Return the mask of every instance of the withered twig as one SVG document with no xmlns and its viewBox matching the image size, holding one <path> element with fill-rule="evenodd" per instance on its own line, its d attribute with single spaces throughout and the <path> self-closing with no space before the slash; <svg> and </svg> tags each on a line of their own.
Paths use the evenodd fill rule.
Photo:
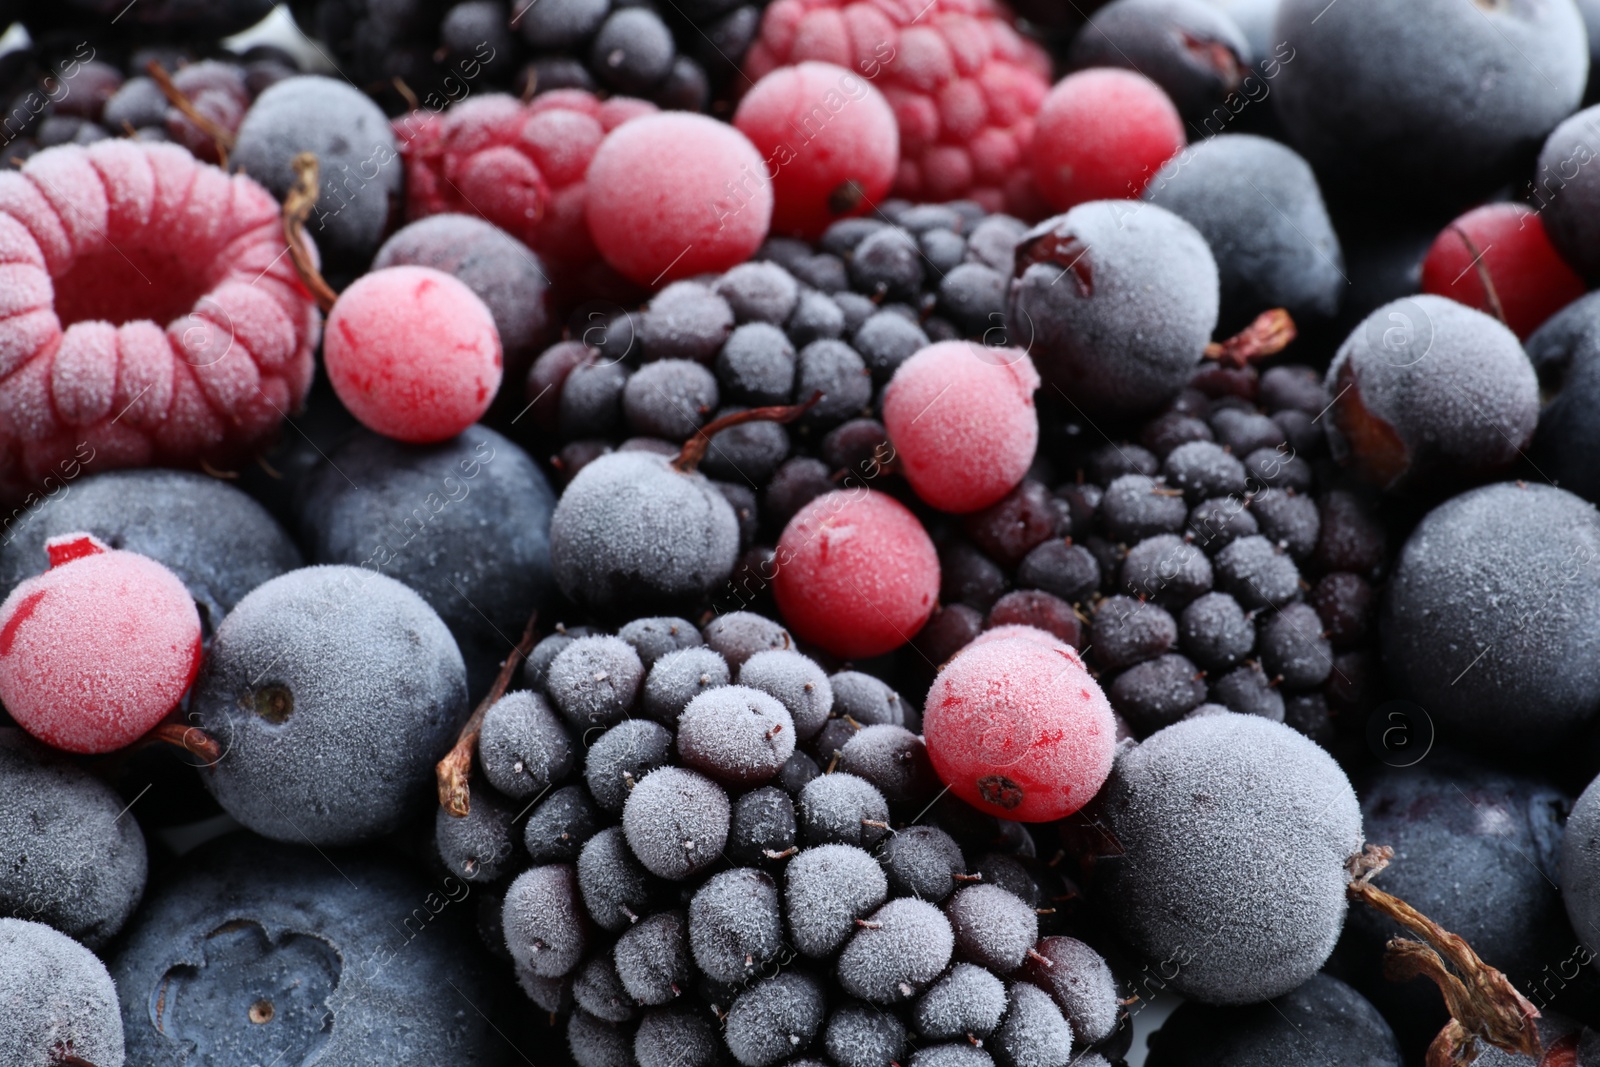
<svg viewBox="0 0 1600 1067">
<path fill-rule="evenodd" d="M 440 805 L 454 817 L 466 817 L 470 810 L 470 781 L 472 761 L 485 715 L 488 709 L 505 694 L 517 668 L 533 649 L 538 613 L 536 609 L 530 616 L 523 634 L 503 664 L 491 688 L 464 725 L 453 748 L 436 766 L 436 778 Z"/>
<path fill-rule="evenodd" d="M 672 463 L 677 470 L 687 473 L 693 472 L 703 459 L 713 436 L 725 429 L 755 421 L 771 421 L 786 424 L 797 419 L 821 400 L 824 394 L 818 390 L 803 404 L 751 408 L 716 419 L 699 429 L 684 445 Z"/>
<path fill-rule="evenodd" d="M 297 176 L 295 184 L 284 199 L 281 215 L 283 233 L 296 271 L 324 313 L 329 312 L 338 296 L 318 270 L 304 233 L 304 225 L 319 196 L 319 167 L 315 154 L 303 151 L 295 157 L 292 164 Z"/>
<path fill-rule="evenodd" d="M 183 91 L 179 88 L 158 60 L 153 59 L 146 63 L 146 71 L 170 103 L 215 142 L 221 164 L 226 168 L 228 157 L 236 143 L 235 134 L 199 110 Z"/>
<path fill-rule="evenodd" d="M 1204 353 L 1206 357 L 1234 367 L 1242 368 L 1250 362 L 1278 354 L 1297 337 L 1297 327 L 1287 309 L 1277 308 L 1262 313 L 1240 332 L 1224 341 L 1208 343 Z"/>
</svg>

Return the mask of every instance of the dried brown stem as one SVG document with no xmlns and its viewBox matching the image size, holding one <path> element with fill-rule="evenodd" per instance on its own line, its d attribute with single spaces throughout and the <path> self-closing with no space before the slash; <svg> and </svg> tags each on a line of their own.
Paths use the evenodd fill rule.
<svg viewBox="0 0 1600 1067">
<path fill-rule="evenodd" d="M 715 420 L 701 428 L 683 446 L 673 463 L 674 468 L 681 472 L 688 473 L 694 472 L 706 453 L 712 437 L 723 430 L 754 421 L 771 421 L 786 424 L 797 419 L 821 400 L 823 393 L 817 390 L 804 404 L 760 407 L 731 414 Z"/>
<path fill-rule="evenodd" d="M 157 60 L 152 59 L 146 65 L 146 71 L 170 103 L 191 121 L 207 136 L 215 142 L 221 164 L 226 167 L 229 154 L 235 146 L 236 140 L 235 134 L 200 111 L 181 89 L 177 86 L 168 73 Z"/>
<path fill-rule="evenodd" d="M 1349 859 L 1349 895 L 1419 936 L 1423 941 L 1395 938 L 1388 942 L 1384 973 L 1393 981 L 1425 976 L 1438 986 L 1452 1019 L 1429 1047 L 1427 1067 L 1464 1067 L 1475 1059 L 1480 1040 L 1501 1049 L 1538 1059 L 1543 1051 L 1535 1021 L 1541 1014 L 1499 971 L 1483 962 L 1464 939 L 1446 930 L 1402 900 L 1374 886 L 1370 879 L 1387 866 L 1394 854 L 1392 847 L 1368 845 L 1363 852 Z"/>
<path fill-rule="evenodd" d="M 144 737 L 147 742 L 171 745 L 182 749 L 208 764 L 214 764 L 225 754 L 220 744 L 200 728 L 175 721 L 161 723 Z"/>
<path fill-rule="evenodd" d="M 530 616 L 523 634 L 503 664 L 491 688 L 464 725 L 453 748 L 436 766 L 436 775 L 439 803 L 451 816 L 464 817 L 470 813 L 470 782 L 472 763 L 483 721 L 488 709 L 504 695 L 517 668 L 533 649 L 538 613 L 536 609 Z"/>
<path fill-rule="evenodd" d="M 72 1054 L 68 1053 L 60 1057 L 56 1062 L 58 1067 L 96 1067 L 96 1065 L 87 1060 Z"/>
<path fill-rule="evenodd" d="M 319 196 L 319 167 L 315 154 L 303 151 L 291 162 L 297 176 L 295 184 L 284 199 L 281 215 L 283 234 L 288 245 L 289 253 L 298 274 L 324 313 L 330 311 L 338 295 L 321 275 L 304 233 L 304 225 Z"/>
<path fill-rule="evenodd" d="M 1297 327 L 1287 309 L 1279 308 L 1264 312 L 1237 334 L 1223 341 L 1208 344 L 1205 350 L 1205 357 L 1240 369 L 1253 361 L 1267 358 L 1282 351 L 1297 337 Z"/>
<path fill-rule="evenodd" d="M 1483 288 L 1492 313 L 1504 325 L 1506 321 L 1505 311 L 1484 259 L 1484 252 L 1480 251 L 1465 230 L 1458 225 L 1452 224 L 1449 229 L 1458 236 L 1473 257 L 1472 264 Z"/>
</svg>

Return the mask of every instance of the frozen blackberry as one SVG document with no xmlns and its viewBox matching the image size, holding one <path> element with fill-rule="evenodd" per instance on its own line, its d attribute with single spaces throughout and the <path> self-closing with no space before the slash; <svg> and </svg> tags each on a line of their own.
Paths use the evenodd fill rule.
<svg viewBox="0 0 1600 1067">
<path fill-rule="evenodd" d="M 890 724 L 865 726 L 846 742 L 841 751 L 839 769 L 854 775 L 875 786 L 885 799 L 894 804 L 922 803 L 935 791 L 937 782 L 922 739 L 903 727 Z"/>
<path fill-rule="evenodd" d="M 772 778 L 794 751 L 795 729 L 789 713 L 777 699 L 761 691 L 739 684 L 710 689 L 691 700 L 678 720 L 677 751 L 685 764 L 723 783 L 738 786 L 757 785 Z"/>
<path fill-rule="evenodd" d="M 880 906 L 888 897 L 889 885 L 880 864 L 862 849 L 847 845 L 830 844 L 804 849 L 789 862 L 784 873 L 784 910 L 795 946 L 804 956 L 829 957 L 843 945 L 856 928 L 856 922 Z"/>
<path fill-rule="evenodd" d="M 792 970 L 759 982 L 740 995 L 729 1010 L 724 1025 L 724 1039 L 735 1060 L 745 1067 L 771 1067 L 806 1049 L 821 1031 L 826 1017 L 824 993 L 821 985 L 814 977 Z"/>
<path fill-rule="evenodd" d="M 730 684 L 728 663 L 720 654 L 710 648 L 696 647 L 669 652 L 661 656 L 651 668 L 645 680 L 641 697 L 641 710 L 652 718 L 674 728 L 684 708 L 696 697 L 717 687 Z"/>
<path fill-rule="evenodd" d="M 517 799 L 531 798 L 564 779 L 575 768 L 576 756 L 571 735 L 541 694 L 531 691 L 517 691 L 502 697 L 485 714 L 478 738 L 479 762 L 491 784 L 502 793 Z"/>
<path fill-rule="evenodd" d="M 707 646 L 721 654 L 735 671 L 741 669 L 745 662 L 758 652 L 770 650 L 785 650 L 793 647 L 793 639 L 779 623 L 760 615 L 750 612 L 739 611 L 717 616 L 705 625 L 703 633 Z"/>
<path fill-rule="evenodd" d="M 1284 698 L 1272 681 L 1256 662 L 1249 662 L 1211 681 L 1209 693 L 1210 700 L 1240 714 L 1260 717 L 1282 723 L 1284 712 Z"/>
<path fill-rule="evenodd" d="M 893 1067 L 904 1055 L 906 1043 L 905 1027 L 898 1017 L 878 1007 L 851 1001 L 835 1009 L 828 1019 L 823 1037 L 823 1043 L 829 1059 L 840 1067 Z"/>
<path fill-rule="evenodd" d="M 670 880 L 682 880 L 716 862 L 727 838 L 731 809 L 726 795 L 716 783 L 688 769 L 667 766 L 659 768 L 637 783 L 629 795 L 623 814 L 623 826 L 628 844 L 643 865 L 652 873 Z"/>
<path fill-rule="evenodd" d="M 1239 538 L 1216 555 L 1215 570 L 1218 588 L 1232 596 L 1244 608 L 1251 610 L 1280 607 L 1298 598 L 1301 594 L 1299 571 L 1291 556 L 1261 535 Z"/>
<path fill-rule="evenodd" d="M 609 726 L 621 722 L 634 706 L 644 675 L 644 667 L 632 646 L 617 637 L 605 636 L 581 637 L 560 651 L 551 663 L 547 675 L 545 688 L 557 710 L 577 730 L 586 730 L 595 726 Z"/>
<path fill-rule="evenodd" d="M 1212 563 L 1201 550 L 1175 534 L 1160 534 L 1146 539 L 1130 548 L 1123 561 L 1121 579 L 1122 589 L 1132 596 L 1178 607 L 1210 591 L 1213 581 Z"/>
<path fill-rule="evenodd" d="M 1005 1017 L 995 1035 L 992 1045 L 997 1061 L 1005 1067 L 1065 1067 L 1070 1062 L 1074 1035 L 1070 1024 L 1049 994 L 1030 984 L 1016 981 L 1007 987 L 1010 1003 Z"/>
<path fill-rule="evenodd" d="M 889 901 L 860 923 L 838 958 L 836 971 L 839 983 L 847 993 L 873 1003 L 890 1004 L 912 999 L 946 968 L 954 948 L 954 934 L 944 914 L 933 904 L 912 898 L 901 898 Z"/>
<path fill-rule="evenodd" d="M 1189 660 L 1177 653 L 1168 653 L 1132 667 L 1117 676 L 1106 692 L 1115 710 L 1143 733 L 1157 730 L 1174 722 L 1206 699 L 1207 691 L 1202 672 Z"/>
<path fill-rule="evenodd" d="M 1281 683 L 1289 691 L 1310 689 L 1326 681 L 1333 668 L 1332 648 L 1323 631 L 1323 623 L 1315 610 L 1305 603 L 1293 603 L 1268 616 L 1262 623 L 1259 639 L 1261 661 L 1264 672 Z"/>
<path fill-rule="evenodd" d="M 808 847 L 834 843 L 847 844 L 870 849 L 888 833 L 888 804 L 881 792 L 867 781 L 854 775 L 842 772 L 825 774 L 806 785 L 799 795 L 798 806 L 800 839 Z"/>
<path fill-rule="evenodd" d="M 1246 489 L 1246 472 L 1241 462 L 1221 446 L 1211 441 L 1193 441 L 1179 446 L 1168 453 L 1163 463 L 1162 474 L 1167 484 L 1181 490 L 1191 506 L 1209 498 L 1243 494 Z"/>
<path fill-rule="evenodd" d="M 1224 593 L 1210 593 L 1195 600 L 1184 609 L 1179 620 L 1179 640 L 1183 653 L 1206 671 L 1222 671 L 1239 665 L 1255 649 L 1256 629 L 1253 621 L 1232 597 Z"/>
<path fill-rule="evenodd" d="M 567 1023 L 567 1046 L 577 1067 L 634 1067 L 633 1035 L 629 1029 L 600 1019 L 583 1010 L 575 1010 Z"/>
<path fill-rule="evenodd" d="M 715 376 L 701 364 L 686 360 L 661 360 L 646 364 L 626 381 L 622 393 L 623 412 L 629 427 L 634 433 L 676 442 L 689 437 L 708 421 L 720 402 Z"/>
<path fill-rule="evenodd" d="M 590 793 L 602 809 L 613 814 L 621 813 L 633 788 L 649 772 L 670 762 L 673 734 L 657 723 L 646 720 L 625 720 L 605 731 L 591 745 L 585 759 L 584 778 Z"/>
<path fill-rule="evenodd" d="M 572 997 L 578 1009 L 604 1021 L 616 1024 L 628 1022 L 637 1014 L 637 1006 L 618 975 L 612 951 L 603 949 L 594 955 L 575 972 L 572 981 Z"/>
<path fill-rule="evenodd" d="M 1130 474 L 1118 477 L 1107 487 L 1100 509 L 1107 533 L 1115 540 L 1131 545 L 1157 534 L 1181 532 L 1188 515 L 1181 491 L 1168 488 L 1159 480 L 1144 475 Z"/>
<path fill-rule="evenodd" d="M 516 963 L 540 977 L 553 978 L 565 975 L 577 966 L 587 945 L 588 924 L 574 868 L 568 864 L 554 864 L 532 868 L 522 873 L 507 889 L 502 913 L 506 943 Z"/>
<path fill-rule="evenodd" d="M 968 886 L 958 891 L 944 908 L 953 929 L 957 954 L 999 974 L 1008 974 L 1022 965 L 1027 953 L 1038 939 L 1038 919 L 1031 905 L 999 886 L 978 884 Z"/>
<path fill-rule="evenodd" d="M 737 868 L 712 876 L 695 892 L 688 909 L 688 937 L 694 961 L 702 972 L 715 981 L 732 984 L 751 980 L 782 949 L 784 933 L 778 887 L 770 874 L 749 868 Z"/>
<path fill-rule="evenodd" d="M 1042 543 L 1031 550 L 1018 566 L 1016 580 L 1019 587 L 1043 590 L 1070 603 L 1086 601 L 1100 588 L 1101 576 L 1097 561 L 1087 549 L 1060 539 L 1052 539 Z"/>
<path fill-rule="evenodd" d="M 878 855 L 896 895 L 916 897 L 934 902 L 942 901 L 953 892 L 959 881 L 967 881 L 965 861 L 956 840 L 939 827 L 928 825 L 912 825 L 889 837 L 880 847 Z"/>
<path fill-rule="evenodd" d="M 670 1003 L 685 992 L 693 975 L 693 965 L 688 940 L 688 923 L 683 911 L 669 910 L 651 915 L 623 932 L 615 945 L 613 956 L 618 978 L 630 996 L 643 1006 L 658 1006 Z"/>
<path fill-rule="evenodd" d="M 435 843 L 441 859 L 451 872 L 470 882 L 490 882 L 498 880 L 516 860 L 513 822 L 514 812 L 492 793 L 484 791 L 473 797 L 468 815 L 458 818 L 440 806 L 435 814 Z"/>
<path fill-rule="evenodd" d="M 816 662 L 797 652 L 786 650 L 767 650 L 751 655 L 740 667 L 738 684 L 764 692 L 779 700 L 790 713 L 797 741 L 808 741 L 823 727 L 833 707 L 833 691 L 826 674 Z"/>
<path fill-rule="evenodd" d="M 852 347 L 862 356 L 877 383 L 886 383 L 901 364 L 930 343 L 928 335 L 913 321 L 890 311 L 878 311 L 871 314 L 853 333 L 851 340 Z"/>
<path fill-rule="evenodd" d="M 797 836 L 797 822 L 792 797 L 778 786 L 766 786 L 747 793 L 734 802 L 727 848 L 728 855 L 734 862 L 751 866 L 769 866 L 784 859 L 795 847 Z"/>
<path fill-rule="evenodd" d="M 646 914 L 652 901 L 654 888 L 648 874 L 634 857 L 622 828 L 613 826 L 595 833 L 583 846 L 576 865 L 577 882 L 588 914 L 596 924 L 613 932 L 623 930 Z"/>
<path fill-rule="evenodd" d="M 638 1067 L 714 1067 L 723 1058 L 723 1047 L 709 1021 L 700 1014 L 678 1009 L 658 1009 L 644 1014 L 635 1033 L 632 1052 Z"/>
<path fill-rule="evenodd" d="M 8 1008 L 0 1025 L 0 1055 L 17 1067 L 48 1067 L 74 1061 L 110 1067 L 122 1067 L 125 1061 L 124 1033 L 115 986 L 104 964 L 82 945 L 58 931 L 41 923 L 0 917 L 0 994 Z"/>
<path fill-rule="evenodd" d="M 1359 806 L 1345 774 L 1324 750 L 1289 728 L 1249 716 L 1223 714 L 1171 725 L 1120 755 L 1103 795 L 1102 819 L 1122 850 L 1119 862 L 1104 869 L 1099 889 L 1132 947 L 1148 960 L 1187 959 L 1170 983 L 1179 993 L 1211 1003 L 1246 1004 L 1284 994 L 1319 970 L 1338 937 L 1346 913 L 1346 860 L 1359 849 L 1363 838 Z M 1174 896 L 1169 887 L 1182 884 L 1185 891 Z"/>
<path fill-rule="evenodd" d="M 985 1038 L 994 1032 L 1006 1011 L 1008 1001 L 1005 984 L 991 972 L 971 963 L 958 963 L 919 998 L 913 1010 L 913 1024 L 921 1037 L 934 1040 L 945 1040 L 969 1037 Z"/>
<path fill-rule="evenodd" d="M 1076 1039 L 1084 1045 L 1094 1045 L 1106 1040 L 1118 1027 L 1122 1009 L 1118 983 L 1105 959 L 1092 947 L 1072 937 L 1054 936 L 1041 939 L 1028 963 L 1025 976 L 1052 996 L 1071 1026 Z"/>
</svg>

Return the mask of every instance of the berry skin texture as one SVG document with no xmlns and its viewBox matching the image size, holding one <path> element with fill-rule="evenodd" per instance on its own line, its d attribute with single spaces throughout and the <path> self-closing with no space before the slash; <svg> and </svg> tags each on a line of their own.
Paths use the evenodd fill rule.
<svg viewBox="0 0 1600 1067">
<path fill-rule="evenodd" d="M 1073 73 L 1057 83 L 1044 100 L 1038 112 L 1031 156 L 1033 176 L 1040 193 L 1055 211 L 1065 211 L 1091 200 L 1136 198 L 1167 161 L 1183 149 L 1187 142 L 1181 117 L 1164 90 L 1142 74 L 1110 67 L 1101 67 Z"/>
<path fill-rule="evenodd" d="M 1021 351 L 983 346 L 967 341 L 945 341 L 925 348 L 898 367 L 883 396 L 883 421 L 907 479 L 922 500 L 941 510 L 965 514 L 995 504 L 1020 483 L 1034 459 L 1040 429 L 1032 395 L 1041 383 L 1029 357 Z"/>
<path fill-rule="evenodd" d="M 767 162 L 774 194 L 773 232 L 813 240 L 838 218 L 863 214 L 889 192 L 899 164 L 899 129 L 893 109 L 880 91 L 854 71 L 829 63 L 807 61 L 767 73 L 742 99 L 733 117 L 733 125 L 748 137 Z"/>
<path fill-rule="evenodd" d="M 635 283 L 652 287 L 701 274 L 727 270 L 749 259 L 767 235 L 773 214 L 773 190 L 760 154 L 743 134 L 725 124 L 698 114 L 675 112 L 642 117 L 617 129 L 603 140 L 589 167 L 586 218 L 595 244 L 607 264 Z"/>
<path fill-rule="evenodd" d="M 17 172 L 0 175 L 0 274 L 7 297 L 0 333 L 0 498 L 19 494 L 49 474 L 74 476 L 79 467 L 196 466 L 202 458 L 224 466 L 266 441 L 309 390 L 320 316 L 286 255 L 276 201 L 253 180 L 203 164 L 174 146 L 117 139 L 84 148 L 70 144 L 37 153 Z"/>
<path fill-rule="evenodd" d="M 1079 809 L 1097 792 L 1111 770 L 1117 728 L 1109 702 L 1074 650 L 1041 638 L 1009 637 L 980 641 L 963 650 L 940 671 L 925 701 L 923 729 L 930 758 L 937 773 L 956 795 L 986 813 L 1021 822 L 1055 821 Z"/>
<path fill-rule="evenodd" d="M 493 400 L 503 375 L 500 339 L 490 310 L 464 283 L 441 271 L 419 266 L 398 266 L 374 271 L 361 277 L 342 294 L 330 312 L 324 348 L 324 365 L 337 396 L 357 419 L 371 430 L 404 442 L 420 444 L 448 440 L 476 422 Z"/>
<path fill-rule="evenodd" d="M 786 625 L 800 638 L 843 658 L 865 658 L 889 652 L 910 640 L 927 620 L 936 603 L 939 589 L 939 566 L 936 550 L 919 520 L 899 502 L 880 492 L 833 491 L 811 501 L 791 519 L 777 543 L 778 572 L 774 581 L 775 598 Z"/>
<path fill-rule="evenodd" d="M 184 584 L 167 567 L 136 553 L 111 550 L 89 534 L 70 534 L 46 542 L 52 569 L 19 584 L 0 606 L 0 700 L 17 724 L 48 745 L 76 753 L 103 753 L 126 746 L 156 726 L 175 705 L 198 674 L 202 653 L 200 617 Z"/>
<path fill-rule="evenodd" d="M 900 162 L 893 192 L 914 201 L 976 200 L 988 211 L 1004 210 L 1023 218 L 1038 218 L 1042 208 L 1024 164 L 1033 136 L 1033 117 L 1049 87 L 1050 61 L 1042 49 L 1018 34 L 1005 7 L 996 0 L 939 0 L 932 4 L 878 2 L 874 0 L 778 0 L 766 8 L 758 37 L 745 57 L 744 75 L 756 82 L 777 68 L 812 60 L 847 67 L 882 91 L 895 113 L 900 133 Z"/>
<path fill-rule="evenodd" d="M 1432 243 L 1422 265 L 1422 291 L 1450 298 L 1489 315 L 1503 315 L 1506 325 L 1523 341 L 1551 316 L 1585 293 L 1586 285 L 1552 245 L 1541 214 L 1525 204 L 1509 202 L 1486 205 L 1469 211 L 1449 224 Z M 1485 274 L 1493 290 L 1493 297 L 1484 287 Z"/>
<path fill-rule="evenodd" d="M 63 1062 L 59 1052 L 69 1048 L 80 1063 L 88 1062 L 107 1067 L 122 1067 L 125 1062 L 124 1031 L 115 988 L 105 966 L 89 949 L 45 924 L 5 916 L 0 919 L 0 996 L 8 1009 L 0 1020 L 0 1056 L 13 1067 L 52 1067 Z"/>
</svg>

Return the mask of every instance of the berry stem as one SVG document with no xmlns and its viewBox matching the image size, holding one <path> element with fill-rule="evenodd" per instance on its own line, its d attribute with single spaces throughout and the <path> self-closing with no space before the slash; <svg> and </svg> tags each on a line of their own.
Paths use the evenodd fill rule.
<svg viewBox="0 0 1600 1067">
<path fill-rule="evenodd" d="M 1395 852 L 1391 847 L 1369 845 L 1347 862 L 1351 878 L 1348 894 L 1421 937 L 1424 941 L 1396 938 L 1389 941 L 1385 959 L 1385 976 L 1396 982 L 1423 975 L 1437 984 L 1452 1018 L 1431 1044 L 1426 1059 L 1427 1067 L 1464 1067 L 1476 1058 L 1479 1040 L 1501 1049 L 1538 1059 L 1544 1051 L 1534 1022 L 1541 1014 L 1499 971 L 1483 962 L 1464 939 L 1446 930 L 1406 902 L 1372 885 L 1371 878 L 1388 866 Z"/>
<path fill-rule="evenodd" d="M 148 742 L 168 744 L 183 749 L 209 765 L 214 764 L 225 755 L 221 745 L 213 738 L 198 727 L 170 720 L 155 727 L 146 737 Z"/>
<path fill-rule="evenodd" d="M 235 146 L 236 140 L 234 134 L 200 111 L 176 84 L 157 60 L 153 59 L 146 63 L 145 69 L 171 104 L 182 113 L 216 143 L 221 166 L 226 170 L 228 163 L 228 155 Z"/>
<path fill-rule="evenodd" d="M 780 423 L 788 423 L 797 419 L 822 399 L 823 393 L 817 390 L 804 404 L 758 407 L 731 414 L 712 421 L 697 431 L 695 436 L 687 440 L 672 464 L 675 469 L 684 473 L 693 473 L 705 456 L 712 437 L 723 430 L 747 423 L 758 421 L 772 421 Z"/>
<path fill-rule="evenodd" d="M 1239 333 L 1223 341 L 1208 344 L 1204 353 L 1206 357 L 1237 368 L 1242 368 L 1252 361 L 1267 358 L 1284 350 L 1297 336 L 1297 327 L 1287 309 L 1277 308 L 1262 313 Z"/>
<path fill-rule="evenodd" d="M 304 233 L 304 225 L 319 196 L 319 167 L 315 154 L 303 151 L 295 157 L 292 164 L 297 176 L 296 183 L 284 199 L 281 216 L 283 232 L 294 265 L 303 282 L 324 313 L 331 310 L 338 294 L 328 284 L 319 271 Z"/>
<path fill-rule="evenodd" d="M 517 668 L 533 649 L 538 613 L 536 608 L 529 618 L 523 634 L 502 665 L 493 685 L 465 723 L 454 746 L 436 766 L 436 778 L 440 805 L 454 817 L 466 817 L 470 811 L 470 781 L 472 760 L 487 710 L 505 694 Z"/>
</svg>

